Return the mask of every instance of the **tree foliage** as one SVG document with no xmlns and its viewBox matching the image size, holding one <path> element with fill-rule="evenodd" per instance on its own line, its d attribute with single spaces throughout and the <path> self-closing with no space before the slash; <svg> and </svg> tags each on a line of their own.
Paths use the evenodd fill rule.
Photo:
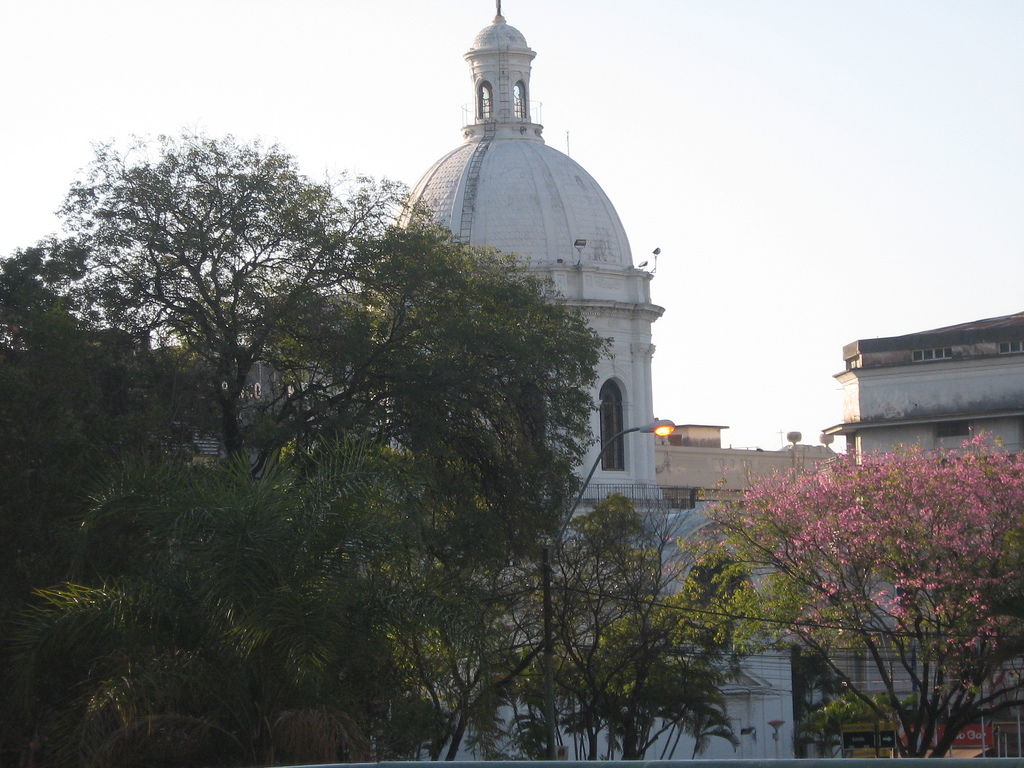
<svg viewBox="0 0 1024 768">
<path fill-rule="evenodd" d="M 556 562 L 554 585 L 558 664 L 555 677 L 562 703 L 561 724 L 578 737 L 585 759 L 600 759 L 600 733 L 610 733 L 621 750 L 622 759 L 641 759 L 659 737 L 674 730 L 690 734 L 702 746 L 710 735 L 733 739 L 720 688 L 728 676 L 732 662 L 728 649 L 729 623 L 708 610 L 711 604 L 743 584 L 725 564 L 692 569 L 692 561 L 677 539 L 683 522 L 664 511 L 636 512 L 624 496 L 611 496 L 588 514 L 575 518 Z"/>
<path fill-rule="evenodd" d="M 453 563 L 431 554 L 434 539 L 407 456 L 379 443 L 349 440 L 252 475 L 245 460 L 195 465 L 173 462 L 130 462 L 102 484 L 71 541 L 76 555 L 69 569 L 75 580 L 37 591 L 39 599 L 21 620 L 13 650 L 11 699 L 21 703 L 16 720 L 34 724 L 43 764 L 109 766 L 156 760 L 178 765 L 250 765 L 379 758 L 454 757 L 470 733 L 478 749 L 502 738 L 497 712 L 509 688 L 537 652 L 536 621 L 530 621 L 532 573 L 472 556 Z"/>
<path fill-rule="evenodd" d="M 508 256 L 455 244 L 450 234 L 412 217 L 404 228 L 391 224 L 401 199 L 397 186 L 360 179 L 345 193 L 301 176 L 293 159 L 279 149 L 193 136 L 120 152 L 102 146 L 86 178 L 74 186 L 65 209 L 72 236 L 59 249 L 81 261 L 77 294 L 105 325 L 147 338 L 192 360 L 204 375 L 201 392 L 219 413 L 219 435 L 230 453 L 245 452 L 258 468 L 285 446 L 308 448 L 337 433 L 354 432 L 392 441 L 418 457 L 425 484 L 452 523 L 438 531 L 446 543 L 459 536 L 507 548 L 548 523 L 588 439 L 588 394 L 600 345 L 580 315 L 547 299 L 546 286 Z"/>
<path fill-rule="evenodd" d="M 76 568 L 81 580 L 40 591 L 42 601 L 22 619 L 15 648 L 17 690 L 45 743 L 48 764 L 122 765 L 139 763 L 155 750 L 163 750 L 161 764 L 230 765 L 368 758 L 369 742 L 354 717 L 375 688 L 365 668 L 388 660 L 383 646 L 376 645 L 369 613 L 360 609 L 362 563 L 391 544 L 374 512 L 390 501 L 388 474 L 366 446 L 351 444 L 323 453 L 302 473 L 278 464 L 256 479 L 242 461 L 208 467 L 143 463 L 125 467 L 96 498 L 82 524 Z"/>
<path fill-rule="evenodd" d="M 188 135 L 123 149 L 106 145 L 66 199 L 66 236 L 17 253 L 0 264 L 0 411 L 5 437 L 0 448 L 12 471 L 0 478 L 5 623 L 37 591 L 16 652 L 4 646 L 5 668 L 20 679 L 4 687 L 4 739 L 52 765 L 147 762 L 165 753 L 180 764 L 252 764 L 365 755 L 401 758 L 457 750 L 468 728 L 484 739 L 505 690 L 532 659 L 534 632 L 524 558 L 532 556 L 540 534 L 552 530 L 576 481 L 572 473 L 589 439 L 589 390 L 601 344 L 578 312 L 550 300 L 549 287 L 510 256 L 466 247 L 414 215 L 395 227 L 404 192 L 394 184 L 358 179 L 344 186 L 311 182 L 281 149 Z M 194 436 L 214 435 L 231 456 L 223 466 L 197 464 L 190 449 Z M 365 447 L 358 461 L 338 467 L 338 443 Z"/>
<path fill-rule="evenodd" d="M 477 566 L 456 568 L 425 557 L 407 557 L 388 572 L 377 577 L 382 610 L 381 623 L 394 645 L 394 656 L 403 688 L 416 694 L 427 727 L 423 742 L 428 758 L 453 760 L 470 738 L 473 751 L 487 759 L 509 756 L 517 751 L 509 742 L 501 709 L 511 702 L 518 677 L 527 669 L 541 647 L 534 601 L 535 573 L 529 564 L 511 564 L 484 569 Z"/>
<path fill-rule="evenodd" d="M 205 370 L 204 392 L 219 413 L 219 435 L 229 453 L 255 455 L 257 467 L 294 440 L 307 445 L 326 432 L 357 430 L 400 442 L 456 476 L 496 486 L 489 498 L 498 499 L 515 487 L 499 469 L 532 460 L 538 491 L 555 492 L 547 465 L 562 473 L 575 461 L 586 439 L 586 393 L 597 357 L 598 342 L 578 314 L 546 300 L 544 283 L 530 276 L 510 257 L 476 251 L 455 243 L 449 234 L 412 216 L 404 228 L 394 225 L 404 194 L 397 184 L 360 179 L 343 186 L 312 182 L 298 171 L 294 159 L 278 148 L 190 135 L 124 150 L 102 145 L 84 178 L 73 186 L 63 210 L 69 237 L 54 249 L 74 256 L 82 271 L 75 288 L 82 304 L 106 325 L 193 356 Z"/>
<path fill-rule="evenodd" d="M 219 409 L 221 435 L 230 453 L 243 449 L 242 402 L 253 366 L 263 358 L 269 335 L 291 320 L 293 312 L 314 296 L 345 296 L 355 238 L 378 235 L 399 199 L 396 188 L 363 183 L 343 202 L 329 185 L 312 183 L 298 172 L 292 158 L 278 149 L 188 135 L 179 140 L 163 137 L 155 147 L 140 143 L 123 152 L 112 145 L 101 145 L 85 177 L 73 185 L 63 209 L 71 244 L 84 255 L 83 290 L 91 306 L 109 326 L 152 336 L 158 344 L 179 344 L 193 351 L 208 367 L 213 397 Z"/>
<path fill-rule="evenodd" d="M 832 756 L 834 736 L 838 732 L 830 727 L 835 721 L 828 708 L 842 692 L 842 688 L 826 657 L 799 644 L 794 644 L 790 650 L 790 666 L 792 682 L 793 708 L 793 718 L 796 734 L 794 741 L 795 756 L 799 758 L 808 757 L 808 747 L 815 747 L 817 756 Z M 861 701 L 855 700 L 860 707 L 865 706 Z M 820 714 L 824 709 L 829 713 L 824 716 Z"/>
<path fill-rule="evenodd" d="M 0 463 L 0 540 L 4 544 L 0 565 L 0 625 L 9 626 L 34 589 L 53 585 L 68 576 L 70 521 L 80 517 L 88 506 L 87 493 L 99 467 L 121 455 L 163 453 L 175 430 L 173 425 L 196 416 L 185 380 L 187 371 L 161 354 L 138 346 L 130 336 L 115 329 L 99 328 L 80 313 L 68 288 L 81 277 L 81 265 L 71 253 L 54 254 L 51 248 L 29 248 L 0 263 Z M 0 743 L 26 743 L 32 738 L 15 712 L 19 703 L 2 692 L 12 690 L 6 675 L 11 665 L 3 662 L 0 677 Z M 0 659 L 7 660 L 6 648 L 0 645 Z"/>
<path fill-rule="evenodd" d="M 887 717 L 884 722 L 879 719 L 879 712 L 885 712 L 889 710 L 888 702 L 884 694 L 876 694 L 870 698 L 870 702 L 866 702 L 851 691 L 845 691 L 842 695 L 821 703 L 818 707 L 806 712 L 798 723 L 797 742 L 805 751 L 808 746 L 813 746 L 817 757 L 842 757 L 843 727 L 855 724 L 887 725 L 891 722 Z"/>
<path fill-rule="evenodd" d="M 905 755 L 944 755 L 961 729 L 981 716 L 1021 703 L 1020 677 L 1007 671 L 1013 664 L 1006 651 L 1017 647 L 1024 627 L 1018 619 L 998 615 L 994 609 L 1020 579 L 1014 541 L 1019 541 L 1024 507 L 1024 459 L 977 439 L 957 452 L 936 455 L 913 451 L 833 464 L 828 471 L 793 479 L 778 476 L 750 491 L 741 504 L 718 508 L 713 514 L 732 553 L 762 573 L 758 598 L 742 607 L 746 615 L 787 631 L 827 659 L 844 686 L 882 717 L 895 717 L 903 734 L 901 749 Z M 866 678 L 855 673 L 853 658 L 864 658 L 872 671 Z M 885 707 L 873 699 L 870 678 L 881 682 Z"/>
</svg>

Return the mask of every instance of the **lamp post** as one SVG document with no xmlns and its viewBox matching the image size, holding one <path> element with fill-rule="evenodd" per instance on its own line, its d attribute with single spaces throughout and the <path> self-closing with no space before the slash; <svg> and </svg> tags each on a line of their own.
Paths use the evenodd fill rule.
<svg viewBox="0 0 1024 768">
<path fill-rule="evenodd" d="M 554 698 L 553 667 L 554 644 L 553 635 L 553 616 L 551 586 L 551 576 L 552 568 L 550 543 L 545 543 L 542 550 L 542 572 L 544 643 L 543 653 L 544 675 L 544 701 L 547 744 L 547 760 L 555 760 L 557 755 Z M 625 435 L 635 432 L 666 436 L 674 432 L 676 425 L 671 420 L 658 419 L 642 426 L 624 429 L 602 442 L 600 450 L 576 497 L 568 510 L 560 528 L 557 543 L 561 544 L 568 526 L 606 451 L 613 443 Z"/>
</svg>

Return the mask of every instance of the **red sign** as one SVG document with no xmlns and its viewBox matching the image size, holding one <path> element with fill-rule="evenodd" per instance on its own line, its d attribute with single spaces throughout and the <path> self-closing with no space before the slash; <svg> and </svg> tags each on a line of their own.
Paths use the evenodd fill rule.
<svg viewBox="0 0 1024 768">
<path fill-rule="evenodd" d="M 953 743 L 952 747 L 965 748 L 975 747 L 979 748 L 983 746 L 990 747 L 994 745 L 994 739 L 993 728 L 991 724 L 986 723 L 983 730 L 981 723 L 972 723 L 962 728 Z M 940 739 L 945 728 L 940 725 L 938 735 Z"/>
</svg>

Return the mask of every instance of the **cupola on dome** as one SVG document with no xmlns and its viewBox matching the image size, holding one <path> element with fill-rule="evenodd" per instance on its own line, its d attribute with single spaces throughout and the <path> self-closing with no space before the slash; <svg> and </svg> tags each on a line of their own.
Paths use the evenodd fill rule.
<svg viewBox="0 0 1024 768">
<path fill-rule="evenodd" d="M 509 48 L 529 49 L 524 35 L 518 30 L 507 24 L 503 16 L 497 15 L 492 24 L 482 30 L 475 38 L 471 50 L 479 50 Z"/>
</svg>

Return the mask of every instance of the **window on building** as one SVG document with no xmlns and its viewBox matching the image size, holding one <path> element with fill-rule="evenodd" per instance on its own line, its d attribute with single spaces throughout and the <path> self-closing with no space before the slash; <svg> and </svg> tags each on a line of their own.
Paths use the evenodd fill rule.
<svg viewBox="0 0 1024 768">
<path fill-rule="evenodd" d="M 913 351 L 912 358 L 914 362 L 929 361 L 935 360 L 952 359 L 953 356 L 951 347 L 944 347 L 942 348 L 935 348 L 916 350 Z"/>
<path fill-rule="evenodd" d="M 938 438 L 961 437 L 970 437 L 970 421 L 948 421 L 946 422 L 941 422 L 936 425 L 936 434 Z"/>
<path fill-rule="evenodd" d="M 492 88 L 489 82 L 485 81 L 480 84 L 478 91 L 478 114 L 479 118 L 484 120 L 491 119 L 493 112 L 493 107 Z"/>
<path fill-rule="evenodd" d="M 513 88 L 513 109 L 514 117 L 518 119 L 526 119 L 526 90 L 525 85 L 522 81 L 518 81 Z"/>
<path fill-rule="evenodd" d="M 999 354 L 1015 354 L 1024 352 L 1024 341 L 1012 341 L 1008 342 L 999 342 Z"/>
<path fill-rule="evenodd" d="M 621 471 L 625 469 L 624 437 L 620 436 L 608 445 L 608 441 L 623 430 L 623 417 L 622 394 L 618 385 L 612 381 L 607 381 L 601 388 L 599 395 L 600 399 L 600 437 L 602 446 L 606 446 L 602 454 L 601 467 L 605 470 L 614 470 Z"/>
</svg>

